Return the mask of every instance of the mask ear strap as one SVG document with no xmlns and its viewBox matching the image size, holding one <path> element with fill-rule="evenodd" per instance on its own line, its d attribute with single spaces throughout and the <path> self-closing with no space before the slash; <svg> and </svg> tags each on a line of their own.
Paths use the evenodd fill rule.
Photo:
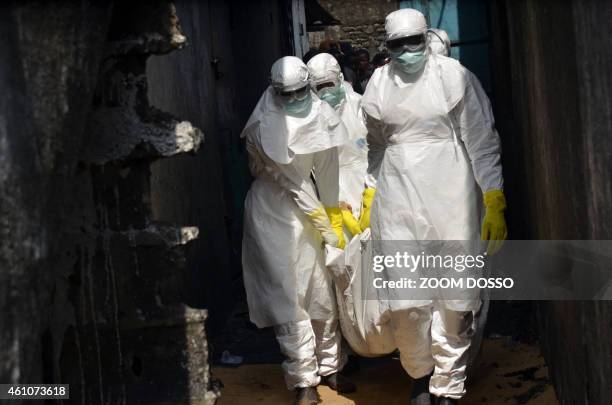
<svg viewBox="0 0 612 405">
<path fill-rule="evenodd" d="M 444 44 L 446 44 L 446 43 L 439 34 L 434 31 L 430 29 L 427 30 L 428 33 L 432 33 L 434 35 Z"/>
<path fill-rule="evenodd" d="M 431 33 L 437 37 L 444 46 L 446 49 L 450 57 L 451 50 L 450 48 L 451 48 L 450 44 L 447 43 L 439 34 L 434 31 L 430 29 L 426 32 Z"/>
</svg>

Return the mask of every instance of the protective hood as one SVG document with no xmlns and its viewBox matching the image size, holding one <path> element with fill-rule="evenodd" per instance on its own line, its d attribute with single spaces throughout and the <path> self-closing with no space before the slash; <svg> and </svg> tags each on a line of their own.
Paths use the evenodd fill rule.
<svg viewBox="0 0 612 405">
<path fill-rule="evenodd" d="M 423 14 L 417 10 L 407 8 L 409 9 L 401 9 L 388 14 L 385 20 L 386 39 L 391 40 L 403 37 L 411 36 L 425 33 L 427 30 L 427 23 Z"/>
<path fill-rule="evenodd" d="M 294 56 L 286 56 L 277 60 L 271 67 L 270 84 L 274 87 L 282 90 L 283 91 L 293 91 L 308 85 L 308 79 L 309 73 L 308 69 L 301 59 Z"/>
<path fill-rule="evenodd" d="M 331 55 L 327 53 L 322 53 L 315 56 L 308 62 L 307 66 L 310 73 L 310 82 L 315 85 L 327 81 L 338 81 L 341 74 L 341 69 L 336 59 Z"/>
<path fill-rule="evenodd" d="M 339 107 L 338 112 L 348 132 L 348 140 L 356 140 L 360 138 L 365 138 L 367 131 L 362 119 L 361 102 L 361 95 L 355 92 L 350 83 L 346 81 L 342 83 L 346 93 L 345 99 Z"/>
<path fill-rule="evenodd" d="M 449 37 L 446 31 L 439 29 L 433 29 L 433 28 L 428 31 L 429 45 L 430 49 L 433 54 L 437 54 L 445 56 L 450 56 L 451 42 Z"/>
<path fill-rule="evenodd" d="M 353 90 L 352 86 L 348 82 L 344 82 L 343 86 L 346 92 L 346 96 L 337 111 L 348 132 L 348 137 L 347 141 L 340 149 L 340 166 L 348 166 L 357 163 L 365 163 L 367 166 L 367 147 L 366 140 L 367 130 L 362 119 L 361 96 Z"/>
<path fill-rule="evenodd" d="M 257 131 L 263 148 L 266 155 L 279 164 L 289 164 L 296 155 L 315 153 L 341 145 L 346 142 L 348 137 L 346 128 L 339 118 L 336 112 L 330 106 L 313 95 L 312 107 L 309 114 L 304 117 L 296 117 L 288 115 L 284 112 L 272 86 L 269 86 L 260 99 L 249 119 L 240 137 L 245 137 L 250 131 Z"/>
</svg>

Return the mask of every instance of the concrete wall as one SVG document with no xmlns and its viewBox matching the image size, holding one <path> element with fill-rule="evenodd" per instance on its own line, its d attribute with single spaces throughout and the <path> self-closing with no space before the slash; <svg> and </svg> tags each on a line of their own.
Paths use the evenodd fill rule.
<svg viewBox="0 0 612 405">
<path fill-rule="evenodd" d="M 504 143 L 504 168 L 506 173 L 511 239 L 610 239 L 612 234 L 612 109 L 611 73 L 612 69 L 612 3 L 597 1 L 523 1 L 498 1 L 492 4 L 493 68 L 495 79 L 496 117 Z M 559 398 L 562 404 L 608 404 L 612 385 L 612 308 L 609 302 L 550 302 L 537 305 L 542 347 Z"/>
<path fill-rule="evenodd" d="M 384 44 L 384 38 L 385 34 L 384 25 L 384 21 L 387 14 L 399 8 L 397 0 L 350 0 L 346 1 L 340 0 L 319 0 L 320 5 L 336 18 L 341 21 L 341 25 L 333 28 L 337 33 L 339 40 L 350 42 L 354 48 L 367 48 L 372 56 L 378 52 L 378 48 Z M 324 36 L 324 32 L 318 33 L 309 33 L 310 41 L 310 46 L 317 48 Z"/>
</svg>

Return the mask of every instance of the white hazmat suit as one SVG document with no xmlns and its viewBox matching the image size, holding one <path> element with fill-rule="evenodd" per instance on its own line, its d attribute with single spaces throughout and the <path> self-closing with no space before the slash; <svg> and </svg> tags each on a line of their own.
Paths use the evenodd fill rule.
<svg viewBox="0 0 612 405">
<path fill-rule="evenodd" d="M 490 108 L 477 94 L 469 72 L 455 60 L 425 51 L 425 62 L 417 72 L 410 73 L 396 60 L 374 72 L 362 100 L 362 105 L 368 131 L 369 163 L 367 182 L 369 187 L 376 189 L 371 215 L 372 239 L 384 241 L 445 240 L 480 240 L 481 192 L 503 189 L 500 156 L 500 141 L 487 114 Z M 389 305 L 396 343 L 400 351 L 402 365 L 413 378 L 420 379 L 433 371 L 428 390 L 436 396 L 458 399 L 465 394 L 465 369 L 472 331 L 472 312 L 478 309 L 480 301 L 476 295 L 460 300 L 389 300 Z M 387 15 L 386 28 L 388 40 L 417 35 L 425 35 L 427 28 L 424 16 L 416 10 L 402 9 Z"/>
<path fill-rule="evenodd" d="M 339 178 L 340 201 L 348 203 L 352 208 L 352 212 L 355 218 L 359 218 L 360 210 L 361 196 L 365 186 L 365 179 L 367 172 L 367 147 L 366 138 L 367 130 L 364 125 L 361 107 L 361 95 L 355 92 L 350 84 L 343 80 L 341 69 L 337 61 L 331 54 L 321 53 L 310 59 L 307 65 L 310 72 L 310 80 L 312 88 L 317 91 L 317 87 L 325 83 L 333 83 L 334 87 L 326 87 L 317 92 L 325 97 L 325 92 L 332 92 L 340 95 L 330 100 L 348 131 L 348 141 L 339 147 L 339 163 L 340 167 Z"/>
<path fill-rule="evenodd" d="M 283 57 L 272 66 L 271 85 L 263 94 L 246 125 L 242 135 L 246 140 L 250 169 L 255 179 L 246 197 L 242 257 L 244 280 L 251 320 L 260 328 L 274 326 L 276 336 L 286 360 L 283 364 L 288 389 L 313 387 L 319 384 L 320 377 L 336 373 L 342 366 L 335 300 L 330 277 L 324 266 L 322 240 L 338 243 L 323 208 L 338 206 L 338 146 L 347 142 L 346 130 L 331 107 L 310 94 L 307 108 L 298 116 L 287 114 L 279 92 L 289 92 L 308 86 L 308 70 L 299 58 Z M 319 197 L 310 176 L 312 171 L 316 177 Z"/>
<path fill-rule="evenodd" d="M 474 319 L 473 329 L 474 333 L 472 340 L 470 351 L 470 357 L 468 367 L 475 362 L 483 337 L 486 324 L 487 315 L 489 306 L 488 291 L 485 290 L 482 299 L 482 304 L 479 310 L 473 313 Z M 432 28 L 428 32 L 429 44 L 429 48 L 433 54 L 450 57 L 451 51 L 451 41 L 449 35 L 445 30 Z M 483 106 L 489 106 L 484 112 L 486 115 L 486 119 L 492 123 L 494 122 L 493 113 L 488 97 L 481 83 L 475 75 L 470 71 L 466 69 L 466 73 L 470 76 L 470 80 L 473 86 L 477 96 Z"/>
<path fill-rule="evenodd" d="M 340 324 L 342 329 L 343 336 L 354 351 L 361 356 L 372 357 L 388 354 L 395 349 L 392 335 L 386 322 L 382 322 L 379 303 L 365 299 L 364 292 L 371 272 L 362 270 L 363 265 L 369 265 L 368 249 L 363 249 L 363 243 L 369 240 L 369 229 L 361 229 L 357 220 L 361 212 L 361 199 L 365 186 L 365 178 L 367 174 L 367 149 L 366 138 L 367 130 L 364 125 L 361 104 L 361 96 L 353 90 L 349 82 L 344 81 L 339 64 L 333 56 L 325 53 L 314 56 L 308 63 L 311 86 L 317 94 L 335 108 L 348 131 L 348 141 L 339 147 L 340 179 L 340 201 L 348 203 L 352 210 L 343 207 L 343 216 L 346 238 L 350 241 L 344 250 L 326 247 L 326 262 L 335 282 Z"/>
</svg>

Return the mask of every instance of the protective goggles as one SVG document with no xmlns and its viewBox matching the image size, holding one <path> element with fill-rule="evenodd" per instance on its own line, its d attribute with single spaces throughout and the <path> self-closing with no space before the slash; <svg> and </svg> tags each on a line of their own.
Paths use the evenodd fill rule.
<svg viewBox="0 0 612 405">
<path fill-rule="evenodd" d="M 317 83 L 314 87 L 315 90 L 317 94 L 320 94 L 323 90 L 328 89 L 334 88 L 338 86 L 340 84 L 339 81 L 333 80 L 329 80 L 323 82 Z"/>
<path fill-rule="evenodd" d="M 303 87 L 292 91 L 283 91 L 280 89 L 275 89 L 276 94 L 281 97 L 286 101 L 289 102 L 296 100 L 299 101 L 303 101 L 308 97 L 310 89 L 308 85 Z"/>
<path fill-rule="evenodd" d="M 406 51 L 411 52 L 418 52 L 426 49 L 427 42 L 427 38 L 425 33 L 421 34 L 412 36 L 404 37 L 386 41 L 386 46 L 388 50 L 392 53 L 398 53 Z"/>
</svg>

